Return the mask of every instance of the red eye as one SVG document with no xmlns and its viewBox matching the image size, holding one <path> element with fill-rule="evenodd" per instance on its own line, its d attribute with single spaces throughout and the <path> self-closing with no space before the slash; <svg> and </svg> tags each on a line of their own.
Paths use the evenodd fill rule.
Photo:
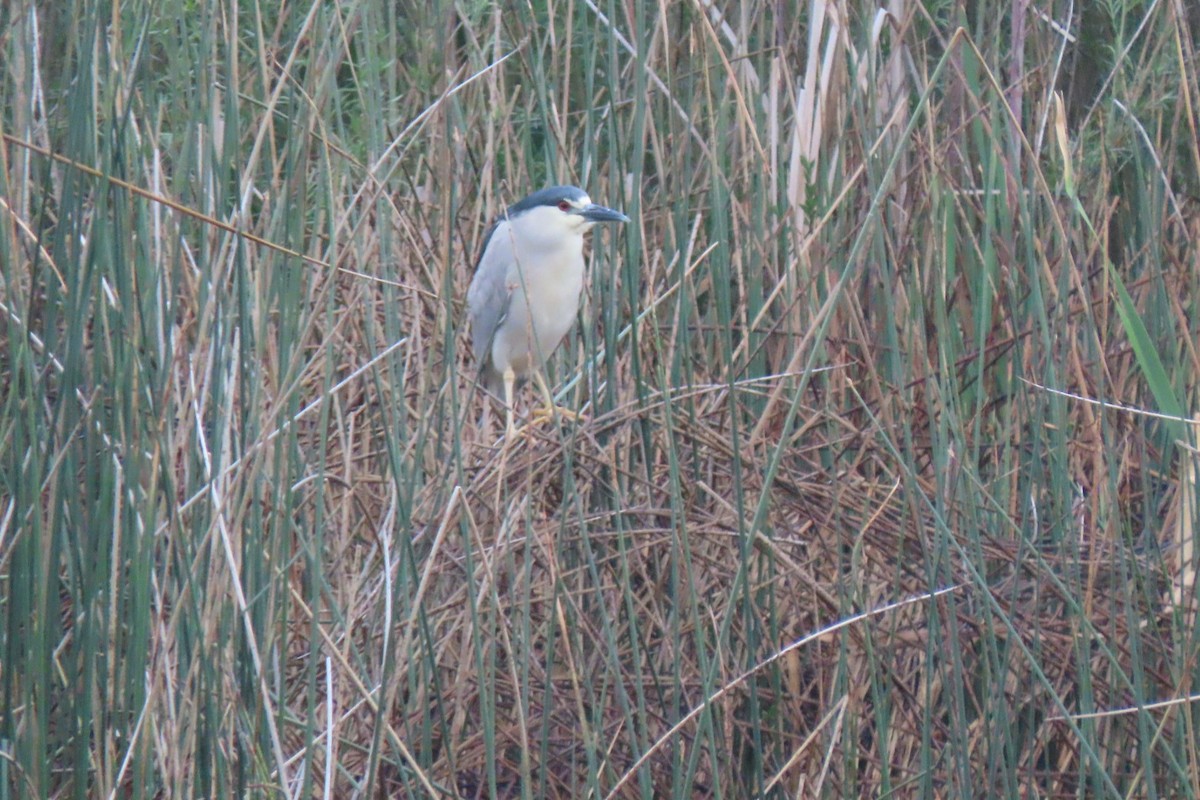
<svg viewBox="0 0 1200 800">
<path fill-rule="evenodd" d="M 572 210 L 572 206 L 568 201 L 564 200 L 560 200 L 557 206 L 560 211 L 566 213 Z"/>
</svg>

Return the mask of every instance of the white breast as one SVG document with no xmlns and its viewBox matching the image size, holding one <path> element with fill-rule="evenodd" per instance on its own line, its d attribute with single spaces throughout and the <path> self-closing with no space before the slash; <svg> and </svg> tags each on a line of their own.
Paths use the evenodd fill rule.
<svg viewBox="0 0 1200 800">
<path fill-rule="evenodd" d="M 493 363 L 499 372 L 509 364 L 519 375 L 541 365 L 555 350 L 574 323 L 577 316 L 584 278 L 583 240 L 582 231 L 564 236 L 561 229 L 547 233 L 546 220 L 533 211 L 498 227 L 494 235 L 501 238 L 493 244 L 508 248 L 512 255 L 506 283 L 512 294 L 506 317 L 496 335 L 493 345 Z M 521 247 L 513 247 L 516 239 L 523 243 Z M 513 231 L 509 225 L 521 226 Z"/>
</svg>

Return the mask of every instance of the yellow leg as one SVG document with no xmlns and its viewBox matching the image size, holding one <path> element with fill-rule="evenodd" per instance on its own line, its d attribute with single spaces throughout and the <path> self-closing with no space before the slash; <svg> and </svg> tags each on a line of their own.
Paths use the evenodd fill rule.
<svg viewBox="0 0 1200 800">
<path fill-rule="evenodd" d="M 534 376 L 544 400 L 545 404 L 544 408 L 536 410 L 533 414 L 534 419 L 542 421 L 553 418 L 557 414 L 573 421 L 578 422 L 584 419 L 583 415 L 570 409 L 554 404 L 553 396 L 541 371 L 534 369 Z"/>
<path fill-rule="evenodd" d="M 506 420 L 506 437 L 513 438 L 516 436 L 517 432 L 514 422 L 513 396 L 514 392 L 515 374 L 511 367 L 507 367 L 503 373 Z"/>
<path fill-rule="evenodd" d="M 533 372 L 536 382 L 544 400 L 546 410 L 554 408 L 553 396 L 540 369 L 535 369 Z"/>
</svg>

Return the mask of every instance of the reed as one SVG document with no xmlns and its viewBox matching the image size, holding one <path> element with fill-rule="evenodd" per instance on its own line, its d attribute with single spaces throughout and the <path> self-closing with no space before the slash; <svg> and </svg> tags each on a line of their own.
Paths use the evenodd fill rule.
<svg viewBox="0 0 1200 800">
<path fill-rule="evenodd" d="M 17 4 L 0 14 L 0 48 L 0 800 L 12 797 L 938 797 L 1196 797 L 1200 750 L 1191 712 L 1197 645 L 1195 565 L 1199 155 L 1196 9 L 1179 2 L 1074 3 L 805 0 L 787 2 L 287 3 Z M 592 238 L 589 291 L 577 328 L 550 364 L 551 385 L 588 420 L 540 427 L 507 445 L 485 424 L 463 320 L 466 284 L 488 222 L 504 205 L 549 182 L 577 183 L 634 221 Z"/>
</svg>

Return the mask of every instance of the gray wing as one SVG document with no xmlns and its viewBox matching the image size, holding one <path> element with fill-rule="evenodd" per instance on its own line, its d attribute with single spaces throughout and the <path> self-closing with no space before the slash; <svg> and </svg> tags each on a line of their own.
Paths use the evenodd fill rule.
<svg viewBox="0 0 1200 800">
<path fill-rule="evenodd" d="M 491 367 L 491 346 L 496 332 L 506 315 L 511 295 L 507 285 L 507 276 L 510 259 L 504 237 L 496 235 L 503 222 L 493 226 L 486 237 L 467 296 L 467 302 L 472 334 L 473 354 L 482 369 Z"/>
</svg>

